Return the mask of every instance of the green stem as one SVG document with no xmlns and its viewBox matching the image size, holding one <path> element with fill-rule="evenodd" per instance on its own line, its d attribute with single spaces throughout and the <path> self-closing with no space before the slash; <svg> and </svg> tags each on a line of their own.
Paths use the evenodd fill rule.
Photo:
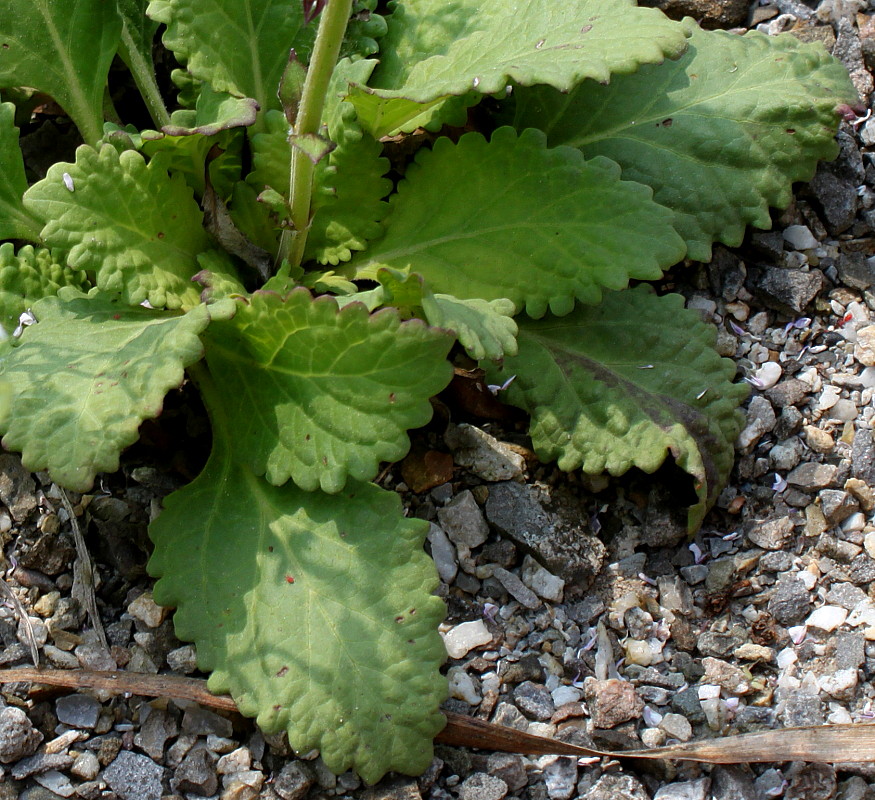
<svg viewBox="0 0 875 800">
<path fill-rule="evenodd" d="M 135 82 L 146 105 L 152 119 L 158 129 L 170 123 L 170 116 L 166 108 L 158 87 L 154 70 L 154 65 L 144 59 L 135 44 L 125 23 L 122 30 L 121 39 L 119 47 L 119 54 L 130 70 Z"/>
<path fill-rule="evenodd" d="M 298 135 L 317 134 L 320 126 L 330 79 L 338 59 L 341 45 L 351 11 L 352 0 L 329 0 L 322 11 L 313 53 L 305 80 L 293 134 Z M 291 145 L 291 167 L 289 196 L 291 200 L 291 214 L 293 229 L 290 236 L 284 235 L 280 245 L 280 258 L 287 257 L 292 266 L 299 266 L 302 260 L 308 232 L 313 180 L 315 166 L 305 152 Z"/>
</svg>

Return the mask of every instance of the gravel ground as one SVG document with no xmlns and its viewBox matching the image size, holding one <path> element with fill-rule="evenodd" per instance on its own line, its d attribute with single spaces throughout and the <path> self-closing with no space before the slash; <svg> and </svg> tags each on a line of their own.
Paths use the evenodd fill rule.
<svg viewBox="0 0 875 800">
<path fill-rule="evenodd" d="M 649 746 L 774 727 L 871 721 L 875 716 L 875 438 L 875 160 L 875 120 L 862 120 L 841 130 L 842 155 L 797 192 L 793 207 L 775 216 L 774 231 L 752 233 L 738 251 L 716 247 L 713 263 L 679 268 L 665 283 L 718 326 L 720 352 L 734 359 L 752 390 L 732 481 L 692 543 L 684 536 L 685 481 L 673 468 L 613 481 L 564 474 L 535 460 L 512 424 L 452 425 L 439 418 L 415 438 L 414 455 L 382 475 L 382 484 L 401 493 L 410 513 L 433 522 L 428 539 L 450 613 L 445 626 L 452 709 L 530 732 L 615 748 Z M 649 765 L 484 753 L 440 746 L 430 772 L 418 780 L 391 777 L 369 788 L 351 774 L 332 776 L 317 759 L 295 759 L 282 737 L 263 737 L 250 722 L 174 701 L 44 692 L 28 698 L 25 686 L 6 685 L 0 712 L 0 800 L 69 797 L 141 800 L 214 797 L 228 800 L 350 797 L 393 800 L 547 800 L 762 800 L 780 797 L 814 800 L 875 798 L 875 766 L 781 764 L 727 767 L 656 762 Z M 149 545 L 144 528 L 165 494 L 199 469 L 193 449 L 167 460 L 168 426 L 203 424 L 181 404 L 147 435 L 154 448 L 134 448 L 120 473 L 105 477 L 94 495 L 69 497 L 96 565 L 97 601 L 110 647 L 105 650 L 73 591 L 76 548 L 60 491 L 43 475 L 30 476 L 14 455 L 0 455 L 0 529 L 6 560 L 5 581 L 25 610 L 44 666 L 195 674 L 194 649 L 175 639 L 168 613 L 153 603 L 144 567 Z M 875 51 L 875 16 L 864 16 L 866 3 L 780 1 L 768 3 L 656 2 L 674 14 L 694 13 L 714 27 L 755 26 L 824 41 L 846 63 L 860 91 L 868 98 Z M 0 667 L 29 664 L 29 638 L 11 600 L 0 607 Z"/>
</svg>

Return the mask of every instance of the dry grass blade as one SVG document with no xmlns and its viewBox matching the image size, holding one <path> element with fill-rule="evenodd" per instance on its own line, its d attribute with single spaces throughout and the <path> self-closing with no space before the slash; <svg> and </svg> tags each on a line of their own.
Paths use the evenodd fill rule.
<svg viewBox="0 0 875 800">
<path fill-rule="evenodd" d="M 435 739 L 446 744 L 532 755 L 544 754 L 595 757 L 690 760 L 711 763 L 769 763 L 796 761 L 838 763 L 851 761 L 875 763 L 875 725 L 859 724 L 792 728 L 724 737 L 645 750 L 619 751 L 591 749 L 544 737 L 536 736 L 455 713 L 445 712 L 448 725 Z M 0 683 L 32 682 L 78 690 L 88 688 L 120 693 L 194 701 L 202 705 L 227 711 L 238 711 L 231 697 L 210 694 L 204 680 L 174 676 L 119 671 L 115 672 L 13 668 L 0 671 Z"/>
<path fill-rule="evenodd" d="M 39 666 L 39 652 L 32 624 L 28 615 L 16 595 L 5 581 L 0 577 L 0 592 L 8 598 L 24 628 L 32 661 L 37 669 Z"/>
</svg>

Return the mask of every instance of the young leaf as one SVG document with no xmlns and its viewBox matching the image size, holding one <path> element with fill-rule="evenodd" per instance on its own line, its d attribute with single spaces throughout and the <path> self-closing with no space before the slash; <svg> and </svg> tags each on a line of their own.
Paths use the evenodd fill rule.
<svg viewBox="0 0 875 800">
<path fill-rule="evenodd" d="M 69 249 L 68 265 L 78 269 L 94 269 L 97 274 L 97 287 L 108 292 L 120 292 L 129 304 L 138 304 L 146 299 L 153 307 L 190 307 L 198 303 L 198 293 L 190 279 L 197 270 L 196 255 L 212 245 L 202 226 L 202 214 L 183 178 L 175 174 L 171 179 L 158 157 L 148 163 L 135 151 L 118 152 L 112 145 L 103 145 L 99 152 L 84 145 L 76 150 L 76 164 L 58 162 L 50 168 L 45 178 L 30 188 L 23 199 L 26 209 L 47 223 L 42 231 L 43 241 L 50 247 Z"/>
<path fill-rule="evenodd" d="M 670 225 L 672 214 L 652 201 L 649 187 L 620 180 L 620 167 L 604 158 L 587 161 L 573 148 L 547 149 L 544 134 L 529 128 L 517 137 L 511 128 L 499 128 L 488 142 L 478 133 L 465 134 L 456 145 L 446 138 L 438 139 L 432 151 L 420 151 L 392 200 L 386 235 L 351 263 L 359 277 L 373 278 L 380 265 L 421 273 L 434 290 L 461 298 L 510 299 L 518 309 L 524 306 L 532 317 L 542 316 L 549 306 L 557 314 L 569 313 L 576 298 L 592 303 L 599 300 L 602 288 L 622 289 L 630 278 L 653 279 L 684 256 L 685 247 Z"/>
<path fill-rule="evenodd" d="M 447 294 L 433 294 L 429 292 L 423 296 L 422 305 L 424 316 L 430 325 L 453 331 L 470 357 L 476 360 L 500 360 L 506 355 L 517 355 L 516 336 L 519 327 L 512 318 L 515 309 L 512 302 L 504 298 L 488 301 L 477 298 L 462 300 Z"/>
<path fill-rule="evenodd" d="M 27 86 L 49 94 L 59 103 L 73 120 L 86 142 L 94 143 L 102 136 L 102 102 L 109 69 L 118 45 L 123 23 L 114 3 L 103 0 L 70 0 L 60 3 L 49 0 L 4 0 L 0 5 L 0 87 Z"/>
<path fill-rule="evenodd" d="M 301 490 L 291 484 L 275 488 L 233 458 L 240 438 L 233 420 L 225 416 L 206 396 L 213 421 L 213 453 L 203 473 L 192 484 L 166 498 L 164 511 L 149 528 L 155 548 L 148 570 L 158 577 L 154 599 L 163 605 L 176 606 L 175 627 L 180 638 L 196 641 L 200 669 L 213 671 L 208 684 L 212 692 L 232 694 L 243 713 L 254 717 L 265 732 L 288 731 L 290 745 L 300 754 L 317 747 L 329 768 L 338 773 L 354 768 L 367 782 L 375 782 L 389 770 L 418 775 L 432 762 L 432 739 L 446 722 L 437 707 L 446 695 L 446 683 L 438 671 L 446 652 L 436 629 L 445 614 L 442 601 L 431 594 L 438 582 L 434 567 L 422 549 L 427 524 L 403 516 L 398 496 L 371 485 L 351 482 L 340 496 Z"/>
<path fill-rule="evenodd" d="M 12 103 L 0 103 L 0 180 L 0 239 L 22 239 L 34 241 L 38 239 L 42 224 L 30 216 L 25 210 L 22 203 L 22 197 L 27 188 L 23 159 L 18 145 L 19 137 L 14 121 L 15 107 Z"/>
<path fill-rule="evenodd" d="M 290 478 L 305 490 L 341 491 L 348 477 L 367 481 L 375 475 L 380 461 L 394 461 L 404 456 L 410 444 L 405 431 L 426 423 L 432 414 L 429 399 L 450 381 L 451 369 L 445 358 L 453 340 L 444 332 L 429 328 L 417 320 L 401 323 L 397 314 L 388 309 L 369 316 L 364 305 L 351 304 L 339 311 L 336 301 L 326 296 L 314 301 L 306 289 L 297 289 L 284 298 L 271 292 L 256 292 L 229 323 L 216 323 L 207 334 L 207 361 L 214 374 L 222 377 L 222 401 L 235 427 L 238 452 L 254 471 L 278 486 Z"/>
<path fill-rule="evenodd" d="M 714 331 L 693 312 L 685 310 L 680 295 L 655 296 L 647 285 L 619 293 L 607 293 L 599 307 L 581 307 L 566 317 L 520 322 L 519 355 L 505 360 L 502 370 L 493 370 L 489 381 L 499 384 L 512 374 L 517 378 L 507 390 L 507 402 L 522 407 L 532 415 L 531 436 L 536 451 L 542 460 L 557 460 L 560 469 L 619 475 L 634 466 L 650 473 L 656 470 L 670 452 L 679 466 L 693 476 L 699 502 L 688 510 L 689 529 L 695 530 L 726 481 L 733 462 L 735 439 L 741 426 L 738 404 L 747 395 L 746 385 L 731 383 L 736 369 L 732 360 L 720 358 L 714 351 Z"/>
<path fill-rule="evenodd" d="M 259 107 L 254 99 L 246 97 L 236 97 L 224 92 L 216 92 L 207 84 L 203 83 L 194 109 L 179 109 L 171 115 L 170 123 L 162 127 L 163 132 L 171 136 L 181 136 L 199 134 L 209 137 L 223 131 L 238 127 L 247 127 L 254 124 Z"/>
<path fill-rule="evenodd" d="M 547 84 L 565 92 L 587 78 L 607 82 L 612 74 L 633 73 L 641 64 L 659 62 L 682 52 L 687 41 L 684 28 L 653 9 L 635 7 L 633 0 L 578 0 L 572 3 L 546 3 L 541 0 L 494 0 L 486 4 L 471 0 L 460 0 L 449 6 L 441 0 L 396 0 L 381 47 L 381 61 L 371 81 L 371 92 L 379 97 L 427 104 L 450 95 L 461 96 L 473 90 L 482 94 L 495 94 L 513 82 L 520 85 Z"/>
<path fill-rule="evenodd" d="M 720 31 L 703 31 L 691 24 L 692 35 L 687 52 L 676 61 L 641 68 L 634 76 L 618 76 L 605 86 L 588 83 L 563 96 L 544 88 L 518 91 L 516 126 L 521 129 L 533 124 L 546 130 L 551 144 L 578 146 L 586 156 L 605 155 L 621 164 L 624 177 L 653 186 L 655 200 L 675 211 L 675 226 L 688 243 L 690 258 L 709 260 L 713 240 L 735 247 L 741 243 L 746 224 L 770 228 L 769 206 L 785 207 L 790 201 L 792 182 L 811 179 L 818 160 L 833 158 L 837 152 L 834 136 L 838 120 L 835 108 L 840 102 L 854 102 L 856 93 L 842 64 L 829 56 L 820 44 L 804 44 L 792 35 L 771 37 L 753 31 L 742 37 Z"/>
<path fill-rule="evenodd" d="M 62 264 L 61 254 L 43 249 L 35 249 L 29 245 L 22 247 L 16 255 L 12 242 L 0 243 L 0 324 L 8 335 L 16 328 L 20 315 L 41 298 L 55 295 L 62 286 L 87 287 L 87 280 L 83 272 L 72 270 Z"/>
<path fill-rule="evenodd" d="M 255 99 L 262 110 L 281 107 L 277 93 L 291 48 L 305 61 L 313 42 L 313 28 L 305 27 L 301 3 L 282 0 L 151 0 L 147 12 L 152 19 L 168 26 L 162 38 L 164 43 L 185 65 L 193 76 L 210 84 L 217 91 Z"/>
<path fill-rule="evenodd" d="M 120 451 L 137 440 L 140 422 L 159 415 L 165 393 L 183 381 L 183 368 L 200 359 L 203 349 L 198 336 L 211 319 L 206 306 L 197 306 L 185 315 L 166 313 L 126 305 L 121 300 L 92 290 L 87 296 L 69 287 L 60 290 L 58 296 L 41 299 L 32 308 L 38 321 L 24 330 L 17 346 L 0 361 L 0 380 L 13 386 L 12 415 L 2 426 L 4 446 L 21 452 L 23 462 L 30 471 L 47 470 L 59 485 L 82 492 L 91 488 L 96 472 L 118 470 Z"/>
</svg>

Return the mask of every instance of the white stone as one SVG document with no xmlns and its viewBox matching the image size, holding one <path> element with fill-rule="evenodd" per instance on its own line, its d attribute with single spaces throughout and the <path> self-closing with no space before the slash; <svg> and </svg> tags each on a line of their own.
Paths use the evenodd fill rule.
<svg viewBox="0 0 875 800">
<path fill-rule="evenodd" d="M 819 687 L 829 695 L 838 699 L 847 696 L 847 693 L 857 685 L 858 679 L 856 669 L 840 669 L 828 674 L 820 677 L 818 681 Z"/>
<path fill-rule="evenodd" d="M 698 687 L 698 697 L 700 701 L 709 699 L 720 698 L 720 687 L 712 684 L 703 684 Z"/>
<path fill-rule="evenodd" d="M 811 613 L 805 623 L 808 627 L 816 627 L 826 632 L 831 632 L 843 624 L 847 618 L 848 614 L 848 610 L 838 606 L 824 605 Z"/>
<path fill-rule="evenodd" d="M 688 741 L 692 736 L 692 730 L 690 722 L 685 716 L 671 712 L 665 714 L 660 722 L 659 727 L 669 736 L 677 739 L 681 741 Z"/>
<path fill-rule="evenodd" d="M 840 397 L 840 390 L 836 387 L 829 385 L 827 385 L 823 390 L 817 402 L 817 408 L 821 410 L 827 410 L 836 405 Z"/>
<path fill-rule="evenodd" d="M 461 658 L 471 650 L 475 648 L 487 645 L 492 642 L 492 635 L 488 630 L 483 620 L 474 620 L 456 625 L 443 635 L 445 645 L 448 655 L 452 658 Z"/>
<path fill-rule="evenodd" d="M 482 697 L 472 677 L 461 667 L 451 667 L 448 671 L 447 676 L 448 680 L 450 697 L 461 700 L 471 705 L 477 705 L 481 702 Z"/>
<path fill-rule="evenodd" d="M 790 647 L 786 647 L 778 653 L 776 661 L 778 667 L 782 670 L 797 662 L 798 657 L 794 649 Z"/>
<path fill-rule="evenodd" d="M 544 599 L 555 602 L 562 602 L 564 590 L 564 580 L 552 574 L 531 557 L 527 555 L 522 563 L 521 576 L 523 582 L 539 596 Z"/>
<path fill-rule="evenodd" d="M 427 538 L 430 545 L 432 557 L 441 580 L 448 584 L 453 583 L 458 571 L 458 566 L 455 548 L 443 530 L 434 523 L 430 523 Z"/>
<path fill-rule="evenodd" d="M 801 225 L 793 225 L 786 228 L 783 232 L 783 237 L 795 250 L 807 250 L 817 248 L 819 243 L 807 226 Z"/>
<path fill-rule="evenodd" d="M 170 612 L 170 609 L 157 605 L 154 601 L 151 592 L 147 591 L 142 594 L 130 603 L 127 610 L 129 614 L 151 628 L 158 628 Z"/>
<path fill-rule="evenodd" d="M 645 667 L 650 666 L 653 660 L 653 654 L 650 645 L 644 641 L 633 639 L 628 639 L 625 644 L 625 656 L 628 663 L 639 665 Z"/>
<path fill-rule="evenodd" d="M 865 388 L 875 388 L 875 366 L 868 366 L 860 373 L 859 377 L 861 385 Z"/>
<path fill-rule="evenodd" d="M 854 357 L 862 364 L 868 367 L 875 366 L 875 325 L 870 325 L 857 330 L 857 341 L 854 347 Z"/>
<path fill-rule="evenodd" d="M 49 791 L 62 797 L 72 797 L 76 792 L 75 788 L 68 777 L 57 770 L 53 769 L 33 776 L 33 780 L 38 784 Z"/>
<path fill-rule="evenodd" d="M 780 379 L 783 373 L 783 369 L 777 362 L 771 361 L 767 361 L 756 371 L 755 376 L 762 390 L 766 390 L 772 388 Z"/>
<path fill-rule="evenodd" d="M 864 547 L 867 553 L 870 557 L 875 558 L 875 532 L 870 532 L 865 535 L 864 540 Z"/>
<path fill-rule="evenodd" d="M 581 696 L 581 691 L 571 686 L 564 685 L 560 685 L 550 693 L 556 708 L 571 702 L 576 702 L 580 700 Z"/>
</svg>

